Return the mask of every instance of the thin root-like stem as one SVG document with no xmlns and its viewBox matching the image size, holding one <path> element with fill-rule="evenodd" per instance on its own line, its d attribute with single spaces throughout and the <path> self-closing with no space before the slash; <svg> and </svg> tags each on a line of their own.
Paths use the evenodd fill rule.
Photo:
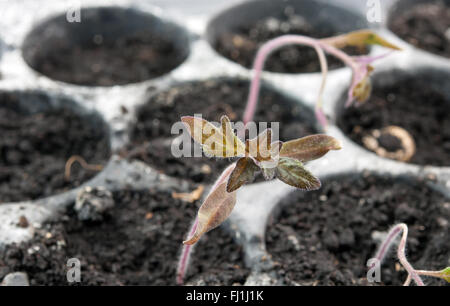
<svg viewBox="0 0 450 306">
<path fill-rule="evenodd" d="M 178 265 L 176 283 L 179 285 L 183 285 L 185 274 L 186 273 L 190 258 L 190 255 L 194 245 L 185 245 L 187 244 L 183 245 L 182 251 Z M 193 236 L 196 231 L 198 224 L 198 218 L 196 217 L 194 222 L 190 230 L 189 229 L 189 233 L 188 237 Z"/>
<path fill-rule="evenodd" d="M 424 286 L 423 281 L 411 265 L 406 259 L 405 250 L 408 232 L 408 228 L 406 224 L 402 223 L 393 227 L 388 234 L 387 238 L 382 244 L 375 258 L 381 262 L 382 262 L 396 238 L 402 232 L 402 236 L 397 250 L 397 256 L 400 262 L 407 272 L 410 277 L 415 281 L 418 286 Z"/>
<path fill-rule="evenodd" d="M 74 155 L 68 159 L 65 165 L 65 180 L 70 180 L 71 172 L 72 165 L 76 162 L 78 162 L 82 168 L 87 170 L 94 171 L 100 171 L 103 169 L 103 165 L 95 164 L 88 164 L 85 160 L 85 159 L 80 156 L 76 155 Z"/>
<path fill-rule="evenodd" d="M 250 86 L 250 92 L 248 98 L 243 120 L 244 125 L 253 120 L 253 117 L 255 112 L 259 94 L 261 74 L 267 57 L 275 50 L 287 45 L 295 44 L 313 47 L 318 55 L 322 73 L 322 81 L 316 103 L 316 114 L 318 118 L 325 127 L 326 123 L 326 119 L 322 112 L 322 105 L 323 101 L 322 96 L 325 88 L 328 71 L 328 66 L 324 51 L 340 59 L 354 71 L 358 69 L 357 65 L 353 59 L 344 52 L 326 43 L 326 40 L 321 40 L 299 35 L 284 35 L 271 40 L 270 40 L 261 46 L 256 55 L 253 67 L 253 75 Z"/>
<path fill-rule="evenodd" d="M 398 246 L 397 252 L 397 256 L 400 262 L 407 272 L 408 276 L 403 285 L 406 286 L 410 285 L 412 279 L 419 286 L 424 286 L 424 284 L 420 276 L 420 275 L 440 278 L 444 278 L 443 271 L 437 271 L 415 270 L 406 258 L 405 251 L 408 233 L 408 228 L 406 224 L 402 223 L 393 227 L 389 232 L 386 238 L 380 247 L 377 253 L 375 258 L 380 262 L 384 260 L 390 248 L 393 244 L 397 236 L 402 232 L 402 236 Z"/>
<path fill-rule="evenodd" d="M 299 35 L 284 35 L 277 38 L 270 40 L 261 46 L 256 55 L 253 67 L 254 73 L 251 81 L 249 97 L 248 97 L 246 109 L 245 109 L 243 121 L 245 125 L 252 120 L 255 112 L 259 94 L 261 74 L 264 67 L 264 64 L 268 56 L 274 51 L 286 45 L 292 44 L 305 45 L 315 48 L 320 60 L 323 76 L 320 93 L 319 94 L 319 100 L 321 99 L 323 88 L 325 87 L 327 71 L 328 70 L 327 65 L 326 58 L 320 44 L 319 40 Z"/>
</svg>

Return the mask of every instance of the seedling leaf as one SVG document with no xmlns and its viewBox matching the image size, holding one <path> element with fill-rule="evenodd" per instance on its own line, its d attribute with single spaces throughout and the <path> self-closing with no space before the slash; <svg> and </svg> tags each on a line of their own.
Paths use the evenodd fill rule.
<svg viewBox="0 0 450 306">
<path fill-rule="evenodd" d="M 357 31 L 322 40 L 324 42 L 337 48 L 343 48 L 347 46 L 362 47 L 369 45 L 378 45 L 387 48 L 395 50 L 400 50 L 402 49 L 393 44 L 389 42 L 377 34 L 370 30 L 361 30 Z"/>
<path fill-rule="evenodd" d="M 192 138 L 201 145 L 203 150 L 207 156 L 220 157 L 235 157 L 244 155 L 245 147 L 243 143 L 234 133 L 229 120 L 225 115 L 221 119 L 221 127 L 220 129 L 209 122 L 199 117 L 185 116 L 180 119 L 186 126 Z"/>
<path fill-rule="evenodd" d="M 272 129 L 267 129 L 262 132 L 256 137 L 250 140 L 246 140 L 245 150 L 247 155 L 252 156 L 257 162 L 267 161 L 271 159 L 272 154 L 271 150 L 272 146 L 271 140 L 272 140 Z"/>
<path fill-rule="evenodd" d="M 194 244 L 207 232 L 215 228 L 224 222 L 228 218 L 236 203 L 236 192 L 227 193 L 227 182 L 225 181 L 217 186 L 217 188 L 210 193 L 198 211 L 198 224 L 195 232 L 192 237 L 182 243 L 190 246 Z"/>
<path fill-rule="evenodd" d="M 291 158 L 285 157 L 281 157 L 278 164 L 276 173 L 278 178 L 285 183 L 294 187 L 304 190 L 315 190 L 320 188 L 321 186 L 319 179 L 314 176 L 308 171 L 304 167 L 302 163 L 298 160 Z"/>
<path fill-rule="evenodd" d="M 225 137 L 225 141 L 227 149 L 227 152 L 230 151 L 230 155 L 224 155 L 227 157 L 243 156 L 245 150 L 245 146 L 244 144 L 235 133 L 232 127 L 231 123 L 229 119 L 225 114 L 221 118 L 221 123 L 222 133 Z M 234 156 L 229 156 L 232 155 Z"/>
<path fill-rule="evenodd" d="M 330 136 L 324 135 L 318 134 L 320 135 L 313 135 L 290 141 L 283 143 L 280 153 L 280 157 L 287 157 L 291 158 L 296 159 L 302 162 L 306 162 L 317 159 L 323 156 L 331 150 L 337 150 L 341 149 L 340 143 L 334 138 Z"/>
<path fill-rule="evenodd" d="M 259 170 L 259 167 L 255 163 L 252 158 L 248 157 L 244 157 L 239 159 L 237 163 L 228 180 L 227 187 L 227 192 L 232 192 L 236 190 L 246 183 L 249 183 L 253 181 L 255 174 L 255 172 Z"/>
</svg>

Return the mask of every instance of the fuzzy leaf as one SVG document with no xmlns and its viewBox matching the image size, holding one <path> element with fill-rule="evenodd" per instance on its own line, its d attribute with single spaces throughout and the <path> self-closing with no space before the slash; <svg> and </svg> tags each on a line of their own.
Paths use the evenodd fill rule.
<svg viewBox="0 0 450 306">
<path fill-rule="evenodd" d="M 281 157 L 278 164 L 277 171 L 277 178 L 287 184 L 300 189 L 305 190 L 315 190 L 320 188 L 321 184 L 319 180 L 308 171 L 306 170 L 301 162 L 293 158 Z"/>
<path fill-rule="evenodd" d="M 203 150 L 207 156 L 220 157 L 235 157 L 244 155 L 245 147 L 243 143 L 234 133 L 229 120 L 227 116 L 222 116 L 221 121 L 221 129 L 215 126 L 209 122 L 199 117 L 186 116 L 181 118 L 182 122 L 186 125 L 191 136 L 194 140 L 201 145 Z"/>
<path fill-rule="evenodd" d="M 246 141 L 246 153 L 250 156 L 254 157 L 258 161 L 262 161 L 271 159 L 271 149 L 272 129 L 266 129 L 253 139 Z"/>
<path fill-rule="evenodd" d="M 190 246 L 194 244 L 207 232 L 215 228 L 224 222 L 230 215 L 236 203 L 236 192 L 227 193 L 227 182 L 225 181 L 218 185 L 208 196 L 200 208 L 197 215 L 198 223 L 195 233 L 187 240 L 182 243 Z"/>
<path fill-rule="evenodd" d="M 395 50 L 402 50 L 394 44 L 392 44 L 374 32 L 370 30 L 360 30 L 356 31 L 330 38 L 324 39 L 322 41 L 337 48 L 343 48 L 347 46 L 363 47 L 367 45 L 377 45 Z"/>
<path fill-rule="evenodd" d="M 247 157 L 243 157 L 238 160 L 235 167 L 228 180 L 227 187 L 227 192 L 232 192 L 236 190 L 246 183 L 249 183 L 253 181 L 255 174 L 255 172 L 259 170 L 259 168 L 254 162 L 252 158 Z"/>
<path fill-rule="evenodd" d="M 246 156 L 252 157 L 257 165 L 261 168 L 273 168 L 277 166 L 278 162 L 279 152 L 282 146 L 282 142 L 278 141 L 272 142 L 272 129 L 267 129 L 262 132 L 255 138 L 250 140 L 247 140 L 245 146 Z"/>
<path fill-rule="evenodd" d="M 225 114 L 221 118 L 221 122 L 222 134 L 225 135 L 226 143 L 229 148 L 231 154 L 235 154 L 232 156 L 226 155 L 226 157 L 230 157 L 241 156 L 244 154 L 245 150 L 245 146 L 244 144 L 235 133 L 232 127 L 231 123 L 229 119 Z"/>
<path fill-rule="evenodd" d="M 302 162 L 305 162 L 317 159 L 323 156 L 331 150 L 337 150 L 341 149 L 340 143 L 334 138 L 330 136 L 324 135 L 318 134 L 320 135 L 313 135 L 290 141 L 283 143 L 280 153 L 280 157 L 287 157 L 291 158 L 296 159 Z"/>
</svg>

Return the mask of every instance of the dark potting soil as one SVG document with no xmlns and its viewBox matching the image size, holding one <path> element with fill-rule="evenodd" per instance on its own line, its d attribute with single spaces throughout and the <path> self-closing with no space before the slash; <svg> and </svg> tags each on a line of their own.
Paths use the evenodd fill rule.
<svg viewBox="0 0 450 306">
<path fill-rule="evenodd" d="M 424 165 L 443 166 L 450 166 L 450 119 L 448 115 L 450 111 L 450 101 L 440 92 L 432 88 L 425 76 L 416 76 L 401 80 L 392 85 L 383 87 L 374 87 L 372 97 L 361 106 L 346 108 L 338 119 L 338 126 L 353 140 L 363 146 L 362 138 L 376 129 L 382 129 L 389 126 L 397 126 L 406 130 L 414 139 L 416 146 L 416 152 L 409 163 Z M 389 151 L 399 148 L 397 144 L 380 139 L 379 144 Z"/>
<path fill-rule="evenodd" d="M 408 43 L 425 50 L 446 57 L 450 57 L 450 6 L 443 1 L 429 1 L 432 3 L 423 3 L 411 6 L 411 8 L 407 9 L 392 17 L 389 26 L 391 30 Z"/>
<path fill-rule="evenodd" d="M 68 83 L 91 86 L 109 86 L 140 82 L 160 76 L 170 71 L 179 65 L 184 58 L 170 41 L 155 35 L 146 33 L 130 36 L 120 37 L 112 41 L 103 41 L 102 36 L 92 37 L 92 41 L 84 45 L 80 45 L 55 48 L 50 52 L 37 51 L 33 58 L 32 65 L 34 69 L 51 78 Z"/>
<path fill-rule="evenodd" d="M 344 285 L 368 285 L 366 278 L 366 262 L 373 257 L 381 241 L 376 241 L 376 232 L 387 232 L 393 225 L 403 222 L 409 226 L 409 232 L 406 249 L 408 259 L 415 269 L 440 270 L 449 265 L 450 247 L 450 202 L 441 195 L 425 186 L 425 182 L 414 182 L 410 184 L 403 180 L 376 177 L 368 175 L 358 178 L 350 176 L 332 178 L 325 181 L 321 190 L 312 192 L 294 192 L 282 201 L 283 208 L 279 217 L 270 219 L 266 236 L 268 250 L 278 264 L 276 270 L 287 284 Z M 408 275 L 400 267 L 393 250 L 382 265 L 380 273 L 382 285 L 402 285 Z M 444 280 L 424 278 L 425 284 L 444 285 Z"/>
<path fill-rule="evenodd" d="M 324 38 L 334 36 L 343 33 L 337 33 L 331 30 L 318 27 L 314 27 L 310 24 L 301 16 L 297 15 L 293 15 L 282 20 L 273 17 L 269 17 L 248 26 L 242 26 L 234 30 L 220 34 L 214 43 L 215 49 L 221 54 L 231 60 L 247 68 L 252 68 L 256 53 L 262 44 L 269 40 L 282 35 L 291 34 L 302 35 L 317 38 Z M 314 48 L 303 46 L 291 46 L 284 47 L 279 50 L 273 52 L 266 61 L 264 70 L 272 72 L 287 73 L 301 73 L 316 72 L 320 71 L 320 64 Z M 329 69 L 334 69 L 343 67 L 344 65 L 341 61 L 333 56 L 327 56 Z M 364 48 L 360 49 L 351 47 L 343 50 L 351 55 L 363 55 L 368 53 L 368 49 Z"/>
<path fill-rule="evenodd" d="M 94 176 L 97 172 L 84 169 L 77 163 L 73 163 L 70 179 L 66 180 L 64 175 L 66 162 L 71 157 L 76 155 L 80 156 L 89 164 L 99 164 L 104 165 L 108 159 L 110 154 L 108 138 L 97 128 L 86 124 L 86 120 L 68 110 L 56 110 L 43 113 L 25 114 L 16 108 L 14 97 L 3 93 L 0 97 L 0 192 L 0 203 L 36 199 L 56 194 L 78 186 Z"/>
<path fill-rule="evenodd" d="M 224 169 L 231 163 L 231 159 L 222 159 L 202 157 L 188 157 L 176 158 L 171 153 L 171 146 L 174 135 L 170 135 L 173 123 L 180 122 L 180 116 L 199 114 L 206 120 L 218 122 L 223 114 L 227 115 L 233 123 L 241 120 L 245 106 L 249 88 L 248 82 L 240 81 L 205 81 L 207 82 L 191 83 L 178 86 L 153 96 L 137 111 L 137 121 L 130 129 L 130 135 L 131 143 L 121 152 L 122 156 L 141 160 L 153 166 L 165 174 L 176 177 L 184 178 L 197 183 L 203 182 L 208 183 L 213 182 Z M 279 122 L 280 140 L 289 140 L 316 133 L 310 118 L 315 118 L 312 112 L 300 105 L 272 91 L 262 88 L 254 120 L 256 122 Z M 195 144 L 191 142 L 191 148 Z"/>
<path fill-rule="evenodd" d="M 187 203 L 173 199 L 169 193 L 158 193 L 146 191 L 133 191 L 125 190 L 113 194 L 114 208 L 104 213 L 103 221 L 84 223 L 78 220 L 73 210 L 67 215 L 65 223 L 47 224 L 44 228 L 40 229 L 31 241 L 18 245 L 12 245 L 0 252 L 0 280 L 8 273 L 18 271 L 27 272 L 31 285 L 69 285 L 66 276 L 68 258 L 78 258 L 81 263 L 81 285 L 175 285 L 175 279 L 177 262 L 183 241 L 197 210 L 197 203 Z M 198 242 L 186 280 L 195 284 L 218 285 L 243 284 L 249 272 L 244 266 L 242 249 L 235 244 L 229 234 L 219 228 L 208 233 Z"/>
</svg>

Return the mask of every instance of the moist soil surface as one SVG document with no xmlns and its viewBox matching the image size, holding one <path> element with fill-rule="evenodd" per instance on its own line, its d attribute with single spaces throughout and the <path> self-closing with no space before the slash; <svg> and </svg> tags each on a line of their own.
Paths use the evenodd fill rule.
<svg viewBox="0 0 450 306">
<path fill-rule="evenodd" d="M 214 48 L 221 54 L 227 58 L 247 68 L 252 68 L 256 53 L 261 45 L 267 41 L 282 35 L 291 34 L 303 35 L 315 38 L 324 38 L 334 36 L 343 33 L 337 33 L 329 29 L 318 27 L 314 27 L 305 20 L 302 16 L 297 15 L 293 15 L 282 19 L 278 19 L 273 17 L 269 17 L 247 26 L 242 26 L 235 29 L 230 32 L 221 33 L 214 42 Z M 264 70 L 272 72 L 285 73 L 297 73 L 320 72 L 320 64 L 314 48 L 303 46 L 291 46 L 284 47 L 279 50 L 273 52 L 266 61 Z M 344 65 L 341 61 L 333 56 L 327 56 L 329 69 L 334 69 L 343 67 Z M 351 47 L 343 50 L 351 55 L 363 55 L 368 53 L 368 49 L 364 48 L 360 49 Z"/>
<path fill-rule="evenodd" d="M 294 192 L 282 201 L 283 208 L 278 217 L 269 219 L 268 230 L 266 234 L 267 247 L 277 265 L 275 269 L 287 284 L 330 285 L 368 285 L 366 278 L 366 263 L 375 253 L 380 242 L 380 232 L 386 233 L 393 225 L 403 222 L 410 226 L 406 249 L 408 259 L 415 269 L 440 270 L 449 265 L 450 242 L 450 202 L 441 195 L 426 187 L 424 182 L 414 182 L 409 184 L 404 180 L 374 177 L 369 175 L 358 178 L 352 176 L 336 177 L 325 181 L 321 190 L 310 192 Z M 381 285 L 402 285 L 407 275 L 396 259 L 394 249 L 382 264 L 381 271 Z M 445 280 L 424 278 L 425 284 L 445 285 Z"/>
<path fill-rule="evenodd" d="M 224 169 L 231 163 L 231 159 L 222 159 L 202 157 L 187 157 L 177 158 L 172 155 L 171 150 L 172 141 L 176 136 L 170 134 L 173 123 L 180 122 L 180 116 L 199 114 L 206 120 L 218 122 L 222 115 L 227 115 L 232 122 L 239 122 L 244 111 L 249 88 L 248 82 L 242 81 L 208 81 L 197 83 L 190 83 L 178 86 L 152 96 L 137 112 L 137 121 L 130 129 L 130 143 L 120 154 L 125 157 L 139 159 L 149 164 L 165 174 L 198 183 L 212 183 Z M 279 122 L 280 140 L 290 140 L 316 133 L 310 118 L 315 118 L 312 112 L 295 102 L 263 87 L 259 100 L 254 120 L 256 122 L 267 122 L 270 128 L 270 122 Z M 194 147 L 194 143 L 188 138 L 188 142 Z M 259 175 L 258 180 L 263 176 Z"/>
<path fill-rule="evenodd" d="M 413 137 L 417 150 L 409 162 L 414 164 L 440 166 L 450 166 L 450 119 L 448 115 L 450 111 L 450 101 L 440 92 L 430 87 L 426 77 L 415 76 L 403 79 L 390 86 L 374 87 L 371 98 L 361 106 L 346 108 L 338 119 L 338 126 L 353 140 L 363 146 L 363 138 L 374 131 L 390 126 L 397 126 L 406 130 Z M 396 151 L 399 147 L 399 141 L 392 137 L 380 137 L 377 143 L 388 151 Z"/>
<path fill-rule="evenodd" d="M 425 50 L 446 57 L 450 57 L 450 6 L 442 1 L 432 1 L 432 3 L 417 4 L 395 16 L 391 19 L 389 26 L 391 30 L 408 43 Z"/>
<path fill-rule="evenodd" d="M 104 41 L 101 36 L 94 36 L 91 42 L 81 45 L 54 48 L 51 52 L 35 51 L 32 62 L 32 67 L 36 70 L 49 77 L 57 80 L 78 85 L 97 86 L 109 86 L 140 82 L 160 76 L 170 71 L 179 65 L 184 59 L 172 42 L 157 36 L 146 33 L 118 38 L 112 41 Z"/>
<path fill-rule="evenodd" d="M 0 94 L 0 102 L 0 199 L 0 203 L 31 200 L 48 196 L 63 192 L 78 186 L 94 176 L 98 172 L 82 169 L 78 163 L 73 164 L 70 177 L 67 181 L 64 175 L 66 162 L 71 157 L 77 155 L 82 157 L 87 163 L 105 165 L 110 155 L 108 139 L 103 132 L 94 127 L 87 125 L 85 120 L 72 112 L 64 109 L 51 111 L 43 113 L 27 114 L 17 109 L 15 97 L 7 94 Z"/>
<path fill-rule="evenodd" d="M 48 224 L 39 230 L 31 241 L 18 245 L 12 245 L 0 252 L 0 281 L 7 273 L 21 271 L 28 273 L 31 285 L 69 285 L 66 276 L 68 258 L 78 258 L 81 263 L 81 281 L 78 285 L 175 285 L 175 279 L 177 262 L 182 243 L 198 208 L 198 203 L 187 203 L 173 199 L 169 193 L 125 190 L 113 194 L 114 207 L 104 213 L 102 221 L 86 223 L 78 220 L 74 210 L 70 211 L 62 223 Z M 192 262 L 186 278 L 188 283 L 200 285 L 224 285 L 243 284 L 249 272 L 244 266 L 242 249 L 235 244 L 229 234 L 219 228 L 208 233 L 199 242 L 191 258 Z"/>
</svg>

